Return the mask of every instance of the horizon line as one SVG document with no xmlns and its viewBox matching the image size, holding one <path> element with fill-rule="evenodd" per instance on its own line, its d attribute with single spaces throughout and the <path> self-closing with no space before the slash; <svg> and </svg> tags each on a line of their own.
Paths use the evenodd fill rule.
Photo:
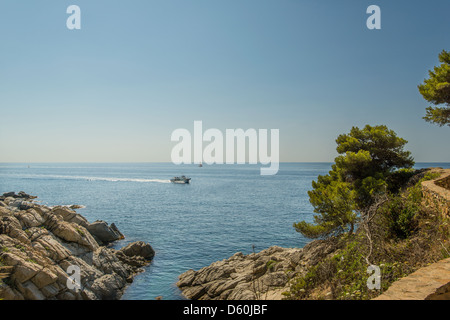
<svg viewBox="0 0 450 320">
<path fill-rule="evenodd" d="M 159 163 L 179 165 L 199 165 L 195 163 L 179 164 L 175 164 L 170 161 L 42 161 L 24 162 L 20 161 L 18 162 L 14 162 L 0 161 L 0 164 L 32 164 L 63 163 L 68 163 L 66 164 L 75 163 L 87 163 L 85 164 L 94 163 L 109 163 L 113 164 L 122 163 L 124 164 L 129 163 L 142 163 L 140 164 L 149 163 Z M 280 161 L 277 163 L 334 163 L 334 161 Z M 259 163 L 255 164 L 245 163 L 241 164 L 235 163 L 229 164 L 225 163 L 219 164 L 215 163 L 211 164 L 205 164 L 203 165 L 237 165 L 235 164 L 242 165 L 262 165 Z M 415 161 L 415 163 L 450 163 L 450 161 Z"/>
</svg>

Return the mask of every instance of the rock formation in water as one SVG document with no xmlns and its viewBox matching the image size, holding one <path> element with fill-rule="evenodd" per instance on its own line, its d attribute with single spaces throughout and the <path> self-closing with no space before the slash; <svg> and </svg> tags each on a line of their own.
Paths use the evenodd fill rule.
<svg viewBox="0 0 450 320">
<path fill-rule="evenodd" d="M 239 252 L 227 259 L 215 262 L 197 271 L 189 270 L 179 276 L 178 286 L 186 298 L 194 300 L 279 300 L 283 297 L 282 293 L 288 291 L 290 281 L 294 276 L 304 272 L 309 266 L 313 265 L 334 251 L 334 245 L 330 242 L 318 240 L 312 244 L 308 244 L 303 248 L 285 248 L 274 246 L 257 253 L 252 253 L 248 255 Z"/>
<path fill-rule="evenodd" d="M 22 192 L 9 192 L 0 197 L 0 299 L 10 300 L 23 299 L 37 300 L 52 299 L 61 299 L 65 300 L 78 299 L 94 300 L 99 299 L 119 299 L 127 285 L 133 281 L 133 276 L 140 272 L 151 260 L 155 253 L 149 244 L 142 242 L 134 242 L 119 250 L 108 247 L 108 243 L 125 238 L 114 224 L 109 225 L 103 221 L 88 222 L 83 216 L 74 211 L 71 207 L 63 206 L 48 207 L 34 202 L 35 197 Z M 79 269 L 79 274 L 72 272 L 73 268 Z"/>
</svg>

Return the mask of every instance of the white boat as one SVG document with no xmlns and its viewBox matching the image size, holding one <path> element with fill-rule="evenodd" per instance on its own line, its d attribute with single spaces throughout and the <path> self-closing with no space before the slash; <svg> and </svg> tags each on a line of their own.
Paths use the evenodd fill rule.
<svg viewBox="0 0 450 320">
<path fill-rule="evenodd" d="M 173 183 L 184 184 L 189 184 L 191 179 L 192 178 L 187 178 L 187 177 L 183 175 L 184 176 L 179 177 L 175 177 L 169 180 Z"/>
</svg>

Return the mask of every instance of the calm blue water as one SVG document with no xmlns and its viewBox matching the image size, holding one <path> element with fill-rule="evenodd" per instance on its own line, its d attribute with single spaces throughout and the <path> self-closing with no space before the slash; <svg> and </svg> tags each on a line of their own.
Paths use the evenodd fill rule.
<svg viewBox="0 0 450 320">
<path fill-rule="evenodd" d="M 127 238 L 114 246 L 121 247 L 131 242 L 140 240 L 150 243 L 157 253 L 154 260 L 144 273 L 137 276 L 122 298 L 142 300 L 163 296 L 164 300 L 183 299 L 175 285 L 178 275 L 189 269 L 198 269 L 218 260 L 227 258 L 237 252 L 250 253 L 253 245 L 259 251 L 274 245 L 289 247 L 302 247 L 309 241 L 293 230 L 293 223 L 302 220 L 312 221 L 313 212 L 306 192 L 311 189 L 311 182 L 320 174 L 326 174 L 330 169 L 332 163 L 281 163 L 279 173 L 274 176 L 260 176 L 259 166 L 245 165 L 221 165 L 198 167 L 194 165 L 177 166 L 170 163 L 108 164 L 67 163 L 13 164 L 2 163 L 0 167 L 0 193 L 24 191 L 37 197 L 43 204 L 54 205 L 81 204 L 87 208 L 76 210 L 90 221 L 104 220 L 110 223 L 114 222 Z M 192 178 L 191 185 L 176 185 L 169 182 L 170 177 L 183 174 Z M 415 167 L 439 166 L 450 169 L 450 163 L 420 163 Z"/>
</svg>

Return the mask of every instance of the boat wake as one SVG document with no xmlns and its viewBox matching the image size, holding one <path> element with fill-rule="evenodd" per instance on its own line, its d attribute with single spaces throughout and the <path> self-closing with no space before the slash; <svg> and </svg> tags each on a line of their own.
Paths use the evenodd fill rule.
<svg viewBox="0 0 450 320">
<path fill-rule="evenodd" d="M 77 180 L 98 181 L 121 182 L 137 182 L 146 183 L 150 182 L 163 183 L 170 183 L 169 179 L 154 179 L 132 178 L 128 178 L 108 177 L 104 177 L 82 176 L 59 175 L 39 175 L 27 175 L 26 178 L 37 179 L 60 179 Z"/>
<path fill-rule="evenodd" d="M 170 181 L 168 178 L 167 180 L 161 179 L 149 179 L 129 178 L 113 178 L 93 177 L 87 177 L 86 179 L 90 181 L 105 181 L 116 182 L 120 181 L 127 182 L 149 182 L 166 183 L 170 183 Z"/>
</svg>

